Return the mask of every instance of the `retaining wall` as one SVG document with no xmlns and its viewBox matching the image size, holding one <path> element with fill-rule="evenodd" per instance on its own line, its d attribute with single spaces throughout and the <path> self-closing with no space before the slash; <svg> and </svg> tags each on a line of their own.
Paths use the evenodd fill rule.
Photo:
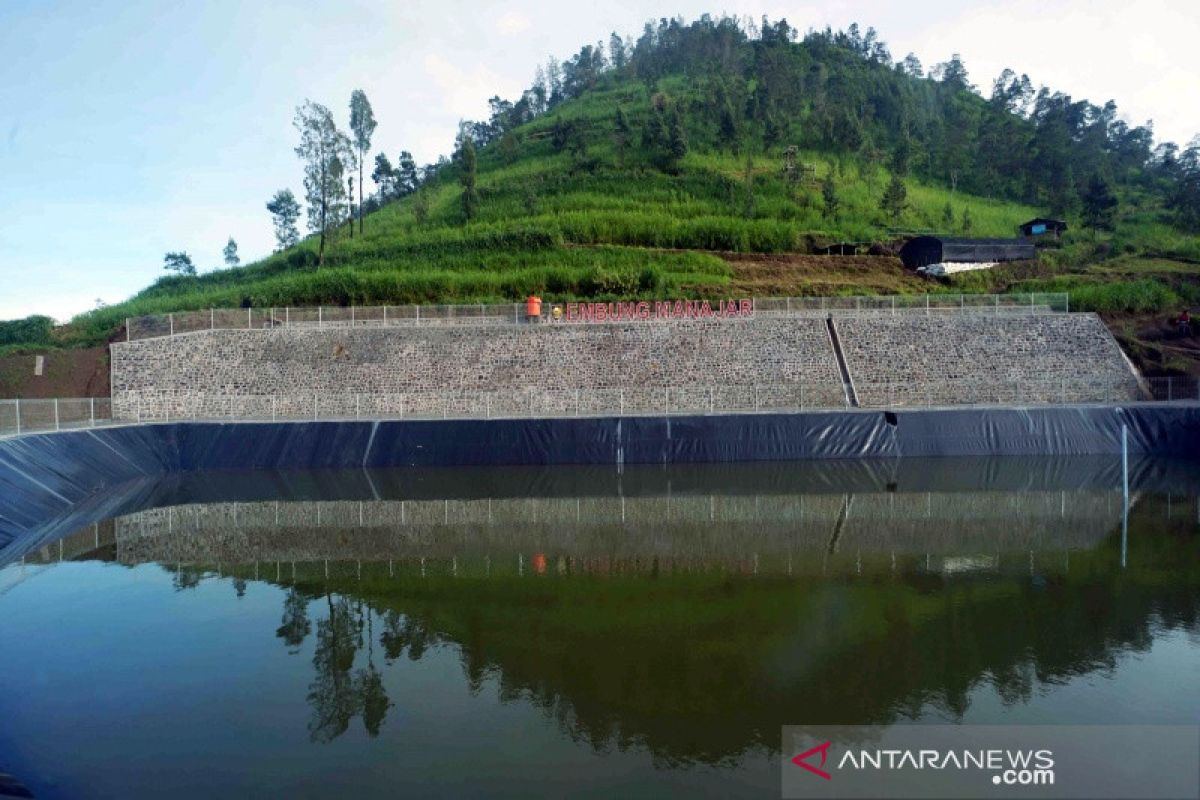
<svg viewBox="0 0 1200 800">
<path fill-rule="evenodd" d="M 687 320 L 610 324 L 499 326 L 468 325 L 382 328 L 215 330 L 112 345 L 113 410 L 116 418 L 265 417 L 392 415 L 551 416 L 614 412 L 620 401 L 631 413 L 663 412 L 668 387 L 688 409 L 729 408 L 718 394 L 766 383 L 777 387 L 788 408 L 798 406 L 799 385 L 805 385 L 807 405 L 845 406 L 839 371 L 824 320 L 766 317 L 749 319 Z M 484 408 L 484 393 L 493 393 L 492 407 Z"/>
<path fill-rule="evenodd" d="M 491 325 L 475 323 L 417 326 L 208 330 L 112 345 L 113 417 L 140 420 L 420 417 L 468 418 L 710 413 L 846 407 L 837 353 L 823 317 L 764 315 L 748 319 L 667 320 L 598 324 Z M 832 318 L 849 375 L 862 407 L 1008 403 L 1124 402 L 1141 396 L 1140 380 L 1101 321 L 1093 314 L 928 314 L 912 310 L 895 313 L 839 314 Z"/>
<path fill-rule="evenodd" d="M 1142 392 L 1137 376 L 1102 321 L 1091 312 L 1022 316 L 959 315 L 952 317 L 911 314 L 839 317 L 834 322 L 859 405 L 870 408 L 897 405 L 948 405 L 968 403 L 1118 402 L 1137 399 Z"/>
</svg>

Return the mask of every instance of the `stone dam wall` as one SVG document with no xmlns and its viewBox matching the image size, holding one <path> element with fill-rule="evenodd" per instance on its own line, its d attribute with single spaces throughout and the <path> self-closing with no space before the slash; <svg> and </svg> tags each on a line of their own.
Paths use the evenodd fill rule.
<svg viewBox="0 0 1200 800">
<path fill-rule="evenodd" d="M 763 315 L 747 319 L 648 320 L 622 323 L 514 325 L 431 324 L 396 327 L 273 327 L 249 330 L 207 330 L 111 345 L 113 412 L 117 419 L 408 417 L 528 417 L 764 411 L 803 408 L 843 408 L 851 403 L 838 361 L 841 354 L 859 404 L 865 407 L 971 403 L 1122 402 L 1140 397 L 1139 380 L 1102 322 L 1093 314 L 908 313 L 845 315 L 835 317 Z"/>
</svg>

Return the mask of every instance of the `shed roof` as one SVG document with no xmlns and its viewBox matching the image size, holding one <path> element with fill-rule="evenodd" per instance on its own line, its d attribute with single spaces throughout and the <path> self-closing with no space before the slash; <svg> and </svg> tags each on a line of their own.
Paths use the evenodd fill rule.
<svg viewBox="0 0 1200 800">
<path fill-rule="evenodd" d="M 901 248 L 900 256 L 906 267 L 913 268 L 947 262 L 962 262 L 973 263 L 1036 259 L 1036 249 L 1032 243 L 1023 239 L 918 236 L 910 240 Z"/>
</svg>

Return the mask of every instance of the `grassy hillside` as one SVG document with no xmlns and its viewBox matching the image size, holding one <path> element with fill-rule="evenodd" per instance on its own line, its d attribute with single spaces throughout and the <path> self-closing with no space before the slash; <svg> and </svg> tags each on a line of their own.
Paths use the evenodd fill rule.
<svg viewBox="0 0 1200 800">
<path fill-rule="evenodd" d="M 513 301 L 534 292 L 558 298 L 652 296 L 721 295 L 736 269 L 717 253 L 802 253 L 831 242 L 890 240 L 889 228 L 945 229 L 941 219 L 947 203 L 970 212 L 972 235 L 1006 236 L 1038 209 L 1016 203 L 969 196 L 911 178 L 907 183 L 910 206 L 897 221 L 887 219 L 878 202 L 889 175 L 881 168 L 869 170 L 853 156 L 802 152 L 799 161 L 812 167 L 815 180 L 793 187 L 783 178 L 783 153 L 735 153 L 692 148 L 673 174 L 653 167 L 632 153 L 621 166 L 610 135 L 614 110 L 619 104 L 636 124 L 650 113 L 651 95 L 641 83 L 616 82 L 515 130 L 520 151 L 507 163 L 495 145 L 481 150 L 479 166 L 480 215 L 465 224 L 459 201 L 461 190 L 451 170 L 422 189 L 429 211 L 423 224 L 414 216 L 415 194 L 367 215 L 365 236 L 341 234 L 319 270 L 314 239 L 252 265 L 190 277 L 165 277 L 127 302 L 81 316 L 73 323 L 82 339 L 92 341 L 122 324 L 125 316 L 207 307 Z M 586 149 L 582 154 L 555 150 L 550 130 L 557 118 L 585 128 Z M 841 204 L 836 218 L 824 214 L 819 181 L 832 172 Z M 683 80 L 663 80 L 657 92 L 687 92 Z"/>
<path fill-rule="evenodd" d="M 538 113 L 513 123 L 478 153 L 479 214 L 467 223 L 460 204 L 459 165 L 453 161 L 437 171 L 416 194 L 386 203 L 367 216 L 365 236 L 340 231 L 319 266 L 313 239 L 251 265 L 189 277 L 165 277 L 126 302 L 81 315 L 53 337 L 61 345 L 95 344 L 115 334 L 127 316 L 207 307 L 513 301 L 534 292 L 555 299 L 649 296 L 715 296 L 765 291 L 800 294 L 947 291 L 1070 291 L 1074 306 L 1118 314 L 1157 313 L 1199 300 L 1200 239 L 1178 231 L 1157 184 L 1113 155 L 1107 171 L 1124 176 L 1116 185 L 1121 204 L 1110 232 L 1081 231 L 1076 215 L 1063 245 L 1042 252 L 1040 261 L 935 283 L 906 274 L 892 258 L 803 258 L 817 247 L 839 241 L 877 243 L 880 253 L 895 249 L 906 231 L 924 230 L 981 236 L 1012 236 L 1017 224 L 1051 209 L 1033 172 L 1017 181 L 986 178 L 997 166 L 989 162 L 988 128 L 978 121 L 985 101 L 972 92 L 903 73 L 834 39 L 766 44 L 732 35 L 742 57 L 718 71 L 699 72 L 697 44 L 679 54 L 661 42 L 633 49 L 628 66 L 605 70 Z M 867 98 L 858 117 L 838 105 L 766 94 L 779 52 L 842 86 Z M 919 109 L 936 102 L 976 109 L 971 160 L 955 192 L 937 162 L 954 157 L 951 124 L 934 131 Z M 898 123 L 907 143 L 924 135 L 931 149 L 925 158 L 887 156 L 880 142 L 892 133 L 880 96 L 900 91 L 925 102 Z M 688 151 L 669 161 L 645 133 L 673 113 L 680 119 Z M 908 203 L 899 215 L 884 213 L 880 199 L 892 177 L 889 166 L 903 173 Z M 627 146 L 619 147 L 615 119 L 619 107 L 630 123 Z M 829 182 L 837 198 L 837 213 L 829 213 L 822 190 Z M 795 143 L 793 179 L 785 176 L 788 143 Z M 720 112 L 749 100 L 745 114 Z M 1033 125 L 1013 114 L 1013 125 Z"/>
</svg>

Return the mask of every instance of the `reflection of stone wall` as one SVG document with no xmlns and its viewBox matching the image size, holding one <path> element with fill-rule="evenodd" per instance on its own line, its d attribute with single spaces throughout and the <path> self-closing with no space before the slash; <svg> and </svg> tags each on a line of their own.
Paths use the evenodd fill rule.
<svg viewBox="0 0 1200 800">
<path fill-rule="evenodd" d="M 447 556 L 462 551 L 511 551 L 541 549 L 577 554 L 668 555 L 675 557 L 739 557 L 814 548 L 838 552 L 989 553 L 1004 549 L 1092 547 L 1120 522 L 1120 497 L 1112 492 L 1038 492 L 1020 493 L 976 493 L 732 496 L 611 497 L 401 501 L 353 501 L 226 503 L 153 509 L 115 520 L 118 559 L 128 563 L 144 561 L 231 562 L 254 560 L 367 560 L 418 555 Z"/>
<path fill-rule="evenodd" d="M 839 317 L 835 321 L 841 345 L 861 406 L 926 404 L 1123 401 L 1138 397 L 1138 380 L 1124 358 L 1117 343 L 1096 315 L 1079 313 L 1011 316 L 981 314 L 946 316 L 914 314 Z"/>
<path fill-rule="evenodd" d="M 544 413 L 596 413 L 598 401 L 610 412 L 622 401 L 612 390 L 623 390 L 629 410 L 660 411 L 666 406 L 696 408 L 727 406 L 736 399 L 753 408 L 754 396 L 745 387 L 784 385 L 780 400 L 794 407 L 800 400 L 797 384 L 805 384 L 807 405 L 844 405 L 839 373 L 824 320 L 762 317 L 749 319 L 687 320 L 610 324 L 511 326 L 442 326 L 333 329 L 291 328 L 201 331 L 172 337 L 113 344 L 112 351 L 114 414 L 122 419 L 137 415 L 140 400 L 142 417 L 159 418 L 169 409 L 173 416 L 271 416 L 270 396 L 276 396 L 275 415 L 313 417 L 314 398 L 327 398 L 320 416 L 442 413 L 442 398 L 456 391 L 461 413 L 502 415 Z M 482 393 L 496 392 L 492 408 L 483 408 Z M 563 390 L 550 396 L 530 395 L 529 390 Z M 688 389 L 672 398 L 663 395 L 666 388 Z"/>
</svg>

